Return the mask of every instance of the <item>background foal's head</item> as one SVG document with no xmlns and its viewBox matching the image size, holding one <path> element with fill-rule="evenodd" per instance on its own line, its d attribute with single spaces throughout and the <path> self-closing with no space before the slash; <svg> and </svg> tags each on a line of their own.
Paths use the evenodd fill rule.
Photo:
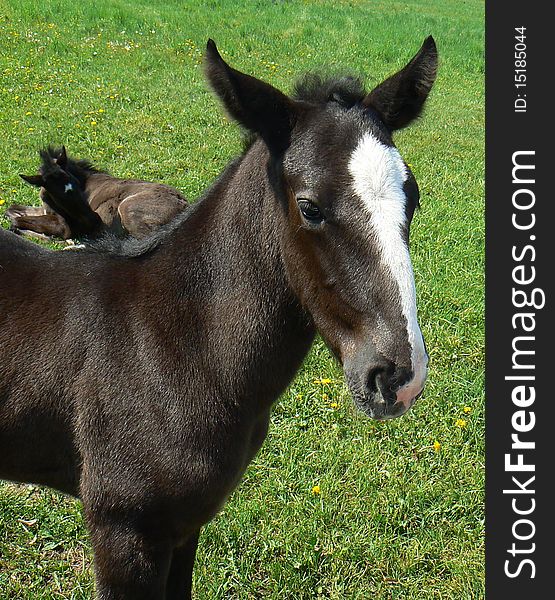
<svg viewBox="0 0 555 600">
<path fill-rule="evenodd" d="M 78 202 L 84 201 L 84 193 L 81 183 L 71 172 L 67 167 L 67 154 L 64 146 L 60 150 L 55 151 L 50 148 L 40 151 L 41 161 L 41 165 L 37 175 L 19 175 L 23 180 L 32 185 L 40 188 L 40 198 L 45 204 L 54 210 L 58 209 L 57 208 L 56 198 L 73 198 Z"/>
<path fill-rule="evenodd" d="M 73 236 L 78 236 L 90 233 L 97 229 L 102 224 L 100 219 L 89 207 L 83 183 L 71 171 L 65 147 L 55 151 L 51 148 L 40 151 L 41 165 L 37 175 L 20 175 L 27 183 L 40 188 L 40 198 L 50 211 L 58 214 L 67 222 Z"/>
</svg>

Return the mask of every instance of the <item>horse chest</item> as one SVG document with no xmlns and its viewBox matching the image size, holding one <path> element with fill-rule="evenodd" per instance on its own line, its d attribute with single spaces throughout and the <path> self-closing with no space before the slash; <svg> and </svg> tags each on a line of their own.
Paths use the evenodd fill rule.
<svg viewBox="0 0 555 600">
<path fill-rule="evenodd" d="M 231 433 L 227 439 L 220 437 L 218 453 L 211 452 L 207 462 L 210 466 L 207 472 L 207 479 L 205 483 L 207 488 L 220 487 L 220 483 L 224 481 L 224 487 L 229 487 L 229 493 L 236 487 L 245 471 L 265 440 L 269 424 L 269 410 L 256 417 L 253 422 L 238 428 L 236 432 Z"/>
<path fill-rule="evenodd" d="M 221 445 L 219 450 L 216 454 L 212 452 L 203 457 L 200 457 L 196 467 L 187 469 L 182 473 L 182 479 L 183 505 L 190 516 L 192 511 L 196 513 L 199 523 L 204 523 L 211 519 L 220 509 L 228 497 L 239 483 L 246 469 L 260 448 L 267 434 L 269 422 L 269 412 L 264 412 L 248 427 L 226 441 L 220 438 Z M 199 470 L 198 464 L 202 465 Z"/>
</svg>

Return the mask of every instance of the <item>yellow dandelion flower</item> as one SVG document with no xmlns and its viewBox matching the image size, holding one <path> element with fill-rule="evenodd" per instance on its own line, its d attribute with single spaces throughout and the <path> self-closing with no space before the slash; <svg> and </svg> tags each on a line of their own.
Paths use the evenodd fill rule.
<svg viewBox="0 0 555 600">
<path fill-rule="evenodd" d="M 456 426 L 460 428 L 465 428 L 467 425 L 467 421 L 464 419 L 457 419 L 455 423 Z"/>
<path fill-rule="evenodd" d="M 31 111 L 27 111 L 25 114 L 27 116 L 31 116 L 33 113 Z"/>
<path fill-rule="evenodd" d="M 323 400 L 327 400 L 328 399 L 328 395 L 324 393 L 322 396 Z"/>
<path fill-rule="evenodd" d="M 330 405 L 331 408 L 333 409 L 337 409 L 339 406 L 340 405 L 336 402 L 332 402 Z"/>
<path fill-rule="evenodd" d="M 97 124 L 97 122 L 93 120 L 90 122 L 91 126 L 96 126 Z"/>
<path fill-rule="evenodd" d="M 5 200 L 0 198 L 0 206 L 4 204 L 5 204 Z"/>
<path fill-rule="evenodd" d="M 441 450 L 441 445 L 436 439 L 433 444 L 433 448 L 435 452 L 439 452 L 440 448 Z"/>
<path fill-rule="evenodd" d="M 321 491 L 321 489 L 319 485 L 315 485 L 312 489 L 313 496 L 314 495 L 320 495 Z"/>
<path fill-rule="evenodd" d="M 463 409 L 463 411 L 465 414 L 469 414 L 472 410 L 473 409 L 469 406 L 465 406 Z"/>
</svg>

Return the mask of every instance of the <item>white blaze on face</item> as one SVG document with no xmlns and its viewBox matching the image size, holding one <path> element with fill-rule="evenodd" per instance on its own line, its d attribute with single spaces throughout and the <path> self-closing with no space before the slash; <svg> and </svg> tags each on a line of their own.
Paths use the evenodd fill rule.
<svg viewBox="0 0 555 600">
<path fill-rule="evenodd" d="M 65 185 L 64 192 L 64 193 L 68 193 L 69 191 L 73 191 L 74 188 L 73 187 L 72 183 L 68 183 Z"/>
<path fill-rule="evenodd" d="M 406 198 L 403 187 L 408 175 L 407 169 L 397 149 L 379 142 L 372 134 L 367 133 L 360 140 L 349 161 L 349 169 L 354 181 L 354 189 L 369 212 L 369 226 L 378 244 L 379 255 L 399 287 L 401 310 L 406 320 L 408 340 L 410 344 L 413 379 L 397 391 L 397 399 L 408 407 L 417 394 L 422 390 L 427 373 L 428 358 L 424 346 L 423 338 L 417 321 L 416 294 L 412 266 L 407 246 L 403 234 L 407 219 L 405 210 Z"/>
</svg>

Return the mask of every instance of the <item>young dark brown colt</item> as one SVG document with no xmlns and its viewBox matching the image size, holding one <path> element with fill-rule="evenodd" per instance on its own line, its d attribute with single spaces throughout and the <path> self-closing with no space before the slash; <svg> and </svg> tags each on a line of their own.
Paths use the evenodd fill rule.
<svg viewBox="0 0 555 600">
<path fill-rule="evenodd" d="M 161 226 L 169 222 L 188 206 L 185 198 L 175 189 L 167 185 L 132 179 L 119 179 L 95 168 L 87 161 L 68 158 L 65 147 L 58 149 L 49 148 L 40 152 L 42 162 L 37 176 L 20 175 L 23 179 L 32 185 L 40 188 L 40 197 L 43 202 L 43 208 L 13 205 L 5 212 L 12 222 L 12 230 L 24 233 L 34 233 L 42 236 L 63 238 L 95 238 L 109 230 L 114 232 L 139 238 L 145 237 Z"/>
<path fill-rule="evenodd" d="M 94 550 L 97 596 L 103 600 L 190 599 L 192 571 L 199 531 L 221 508 L 265 438 L 272 404 L 294 377 L 318 330 L 343 366 L 356 405 L 369 416 L 380 419 L 397 417 L 409 409 L 424 387 L 428 360 L 417 319 L 413 273 L 408 251 L 409 225 L 418 202 L 417 183 L 393 144 L 391 132 L 410 123 L 419 114 L 435 78 L 437 51 L 430 37 L 406 67 L 367 94 L 358 81 L 348 78 L 332 81 L 309 77 L 289 97 L 267 84 L 227 66 L 210 40 L 204 61 L 208 80 L 231 116 L 257 135 L 253 143 L 188 211 L 147 240 L 121 240 L 77 253 L 48 251 L 8 232 L 0 232 L 0 478 L 46 485 L 81 498 Z"/>
</svg>

